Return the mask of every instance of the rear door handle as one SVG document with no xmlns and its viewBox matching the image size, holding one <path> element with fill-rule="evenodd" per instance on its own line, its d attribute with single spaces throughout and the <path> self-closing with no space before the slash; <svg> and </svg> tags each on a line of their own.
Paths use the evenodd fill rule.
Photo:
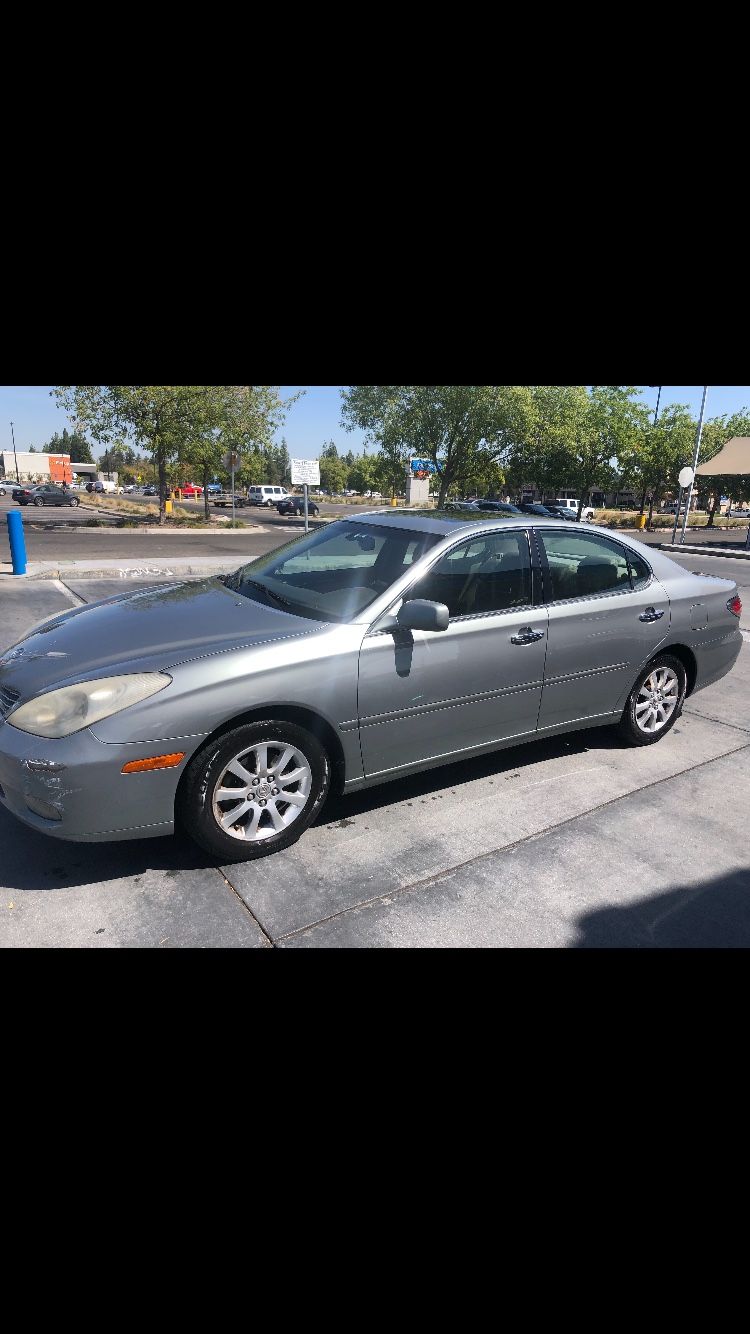
<svg viewBox="0 0 750 1334">
<path fill-rule="evenodd" d="M 639 616 L 639 620 L 643 622 L 653 622 L 662 618 L 665 613 L 663 610 L 656 610 L 653 606 L 648 608 Z"/>
<path fill-rule="evenodd" d="M 544 631 L 536 631 L 529 627 L 525 627 L 516 635 L 511 636 L 511 643 L 519 645 L 528 644 L 540 640 L 544 635 Z"/>
</svg>

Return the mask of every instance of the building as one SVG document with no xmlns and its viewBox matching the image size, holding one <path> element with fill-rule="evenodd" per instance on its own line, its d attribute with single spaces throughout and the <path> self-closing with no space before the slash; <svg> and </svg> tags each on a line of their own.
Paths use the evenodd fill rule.
<svg viewBox="0 0 750 1334">
<path fill-rule="evenodd" d="M 17 480 L 23 483 L 37 483 L 50 481 L 54 483 L 70 482 L 77 478 L 97 478 L 97 468 L 95 464 L 71 463 L 70 455 L 18 450 L 14 451 L 0 451 L 0 475 L 10 480 Z"/>
</svg>

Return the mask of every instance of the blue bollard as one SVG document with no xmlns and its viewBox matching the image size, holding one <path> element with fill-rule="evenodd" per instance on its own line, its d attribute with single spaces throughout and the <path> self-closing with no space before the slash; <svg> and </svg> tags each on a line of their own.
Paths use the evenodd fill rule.
<svg viewBox="0 0 750 1334">
<path fill-rule="evenodd" d="M 14 575 L 26 575 L 26 552 L 22 516 L 19 511 L 12 511 L 7 514 L 7 521 L 12 562 Z"/>
</svg>

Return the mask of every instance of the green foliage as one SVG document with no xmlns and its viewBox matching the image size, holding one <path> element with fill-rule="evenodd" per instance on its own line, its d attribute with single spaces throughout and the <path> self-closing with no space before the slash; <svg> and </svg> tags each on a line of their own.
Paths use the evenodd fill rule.
<svg viewBox="0 0 750 1334">
<path fill-rule="evenodd" d="M 222 454 L 231 451 L 243 453 L 274 449 L 281 463 L 287 447 L 273 446 L 272 439 L 288 408 L 299 397 L 298 393 L 283 402 L 274 386 L 58 386 L 52 392 L 61 406 L 100 443 L 108 447 L 124 447 L 125 439 L 146 447 L 151 453 L 160 484 L 159 519 L 165 523 L 164 494 L 171 464 L 178 464 L 176 480 L 195 480 L 203 486 L 220 470 Z M 180 476 L 183 471 L 199 474 L 193 479 Z"/>
<path fill-rule="evenodd" d="M 380 469 L 392 492 L 402 489 L 408 457 L 426 457 L 435 465 L 439 487 L 439 504 L 443 504 L 450 487 L 463 487 L 479 463 L 494 462 L 519 439 L 530 414 L 530 392 L 522 386 L 354 386 L 342 392 L 342 423 L 347 430 L 360 429 L 378 446 Z"/>
<path fill-rule="evenodd" d="M 61 434 L 56 432 L 47 444 L 43 445 L 43 451 L 52 454 L 60 453 L 69 455 L 72 463 L 94 463 L 93 459 L 90 444 L 77 429 L 70 432 L 65 428 Z"/>
</svg>

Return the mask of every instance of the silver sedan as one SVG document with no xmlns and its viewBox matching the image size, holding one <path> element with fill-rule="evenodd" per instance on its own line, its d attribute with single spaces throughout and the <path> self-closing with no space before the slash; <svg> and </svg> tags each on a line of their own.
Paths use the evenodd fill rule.
<svg viewBox="0 0 750 1334">
<path fill-rule="evenodd" d="M 362 514 L 336 522 L 243 566 L 233 576 L 168 584 L 69 611 L 42 624 L 0 659 L 0 802 L 30 827 L 64 839 L 103 841 L 172 833 L 177 824 L 222 861 L 253 858 L 290 846 L 316 817 L 331 787 L 347 792 L 541 737 L 606 723 L 617 727 L 623 743 L 648 746 L 667 736 L 689 695 L 729 672 L 741 648 L 737 587 L 731 580 L 688 574 L 665 555 L 624 536 L 531 516 L 401 512 Z"/>
</svg>

